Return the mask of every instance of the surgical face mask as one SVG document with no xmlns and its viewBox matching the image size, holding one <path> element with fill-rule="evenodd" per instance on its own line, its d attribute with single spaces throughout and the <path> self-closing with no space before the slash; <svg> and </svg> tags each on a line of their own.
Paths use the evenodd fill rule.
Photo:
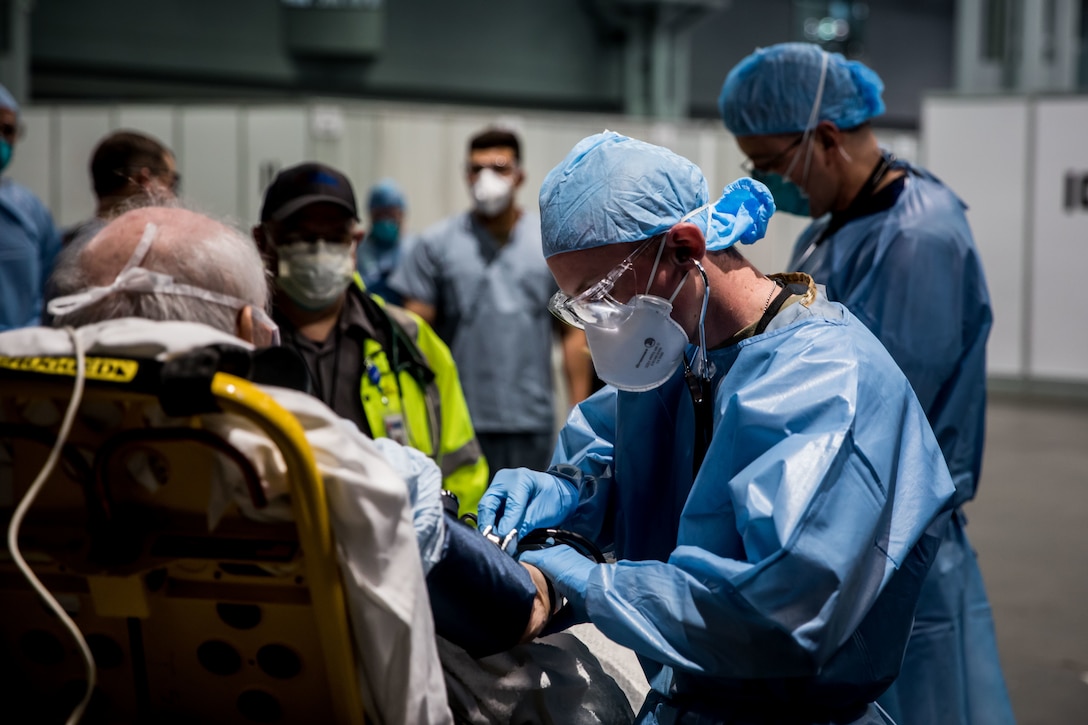
<svg viewBox="0 0 1088 725">
<path fill-rule="evenodd" d="M 802 153 L 798 149 L 784 174 L 754 171 L 752 177 L 766 185 L 771 192 L 777 210 L 801 216 L 811 216 L 811 209 L 808 195 L 801 186 L 789 179 Z M 813 133 L 819 121 L 819 114 L 830 55 L 824 51 L 821 72 L 814 100 L 806 126 L 800 142 L 801 146 L 807 146 L 804 151 L 804 165 L 802 173 L 802 184 L 807 183 L 813 147 Z"/>
<path fill-rule="evenodd" d="M 773 196 L 776 210 L 804 217 L 810 216 L 810 203 L 807 195 L 801 187 L 783 175 L 772 172 L 763 172 L 754 169 L 751 175 L 755 180 L 765 184 Z"/>
<path fill-rule="evenodd" d="M 13 146 L 6 139 L 0 138 L 0 172 L 4 171 L 11 161 L 13 154 Z"/>
<path fill-rule="evenodd" d="M 373 222 L 372 227 L 368 236 L 373 242 L 376 247 L 387 250 L 395 247 L 399 239 L 399 224 L 393 219 L 385 218 Z"/>
<path fill-rule="evenodd" d="M 351 283 L 355 268 L 354 246 L 349 243 L 336 243 L 319 240 L 315 242 L 301 241 L 276 247 L 279 260 L 276 284 L 291 300 L 304 309 L 314 311 L 325 309 L 332 305 Z"/>
<path fill-rule="evenodd" d="M 175 282 L 171 275 L 154 272 L 140 266 L 150 249 L 158 230 L 156 224 L 148 223 L 140 240 L 128 261 L 112 283 L 103 287 L 91 287 L 81 292 L 52 299 L 47 306 L 48 314 L 59 318 L 87 307 L 112 294 L 120 292 L 135 294 L 181 295 L 204 300 L 239 311 L 248 306 L 252 311 L 254 343 L 257 347 L 279 346 L 280 342 L 278 327 L 265 311 L 238 298 L 190 285 Z"/>
<path fill-rule="evenodd" d="M 512 204 L 514 189 L 514 180 L 513 175 L 503 176 L 489 168 L 484 168 L 479 173 L 471 189 L 475 210 L 486 217 L 495 217 L 507 209 Z"/>
<path fill-rule="evenodd" d="M 624 308 L 624 313 L 613 319 L 622 321 L 614 325 L 607 322 L 585 323 L 585 330 L 592 358 L 598 377 L 622 391 L 643 392 L 660 386 L 670 378 L 681 363 L 689 339 L 684 330 L 671 316 L 673 301 L 687 280 L 686 275 L 668 300 L 648 294 L 665 246 L 663 238 L 647 287 L 647 293 L 636 295 L 626 303 L 615 303 Z"/>
</svg>

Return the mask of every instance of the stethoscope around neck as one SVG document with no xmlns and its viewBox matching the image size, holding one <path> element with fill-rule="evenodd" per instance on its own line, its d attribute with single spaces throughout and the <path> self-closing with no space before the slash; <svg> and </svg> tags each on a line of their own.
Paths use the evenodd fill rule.
<svg viewBox="0 0 1088 725">
<path fill-rule="evenodd" d="M 854 212 L 863 204 L 872 198 L 884 177 L 895 167 L 897 159 L 893 153 L 886 151 L 882 151 L 881 158 L 876 165 L 865 183 L 845 210 L 836 219 L 834 215 L 825 228 L 809 243 L 804 252 L 795 264 L 791 265 L 794 269 L 801 269 L 804 264 L 820 245 L 849 221 L 854 218 Z"/>
</svg>

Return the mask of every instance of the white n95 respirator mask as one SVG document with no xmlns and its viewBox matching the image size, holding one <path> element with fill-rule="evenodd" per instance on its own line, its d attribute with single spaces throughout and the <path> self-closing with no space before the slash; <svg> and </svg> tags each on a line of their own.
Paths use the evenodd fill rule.
<svg viewBox="0 0 1088 725">
<path fill-rule="evenodd" d="M 349 243 L 333 243 L 320 240 L 314 242 L 301 241 L 276 247 L 278 266 L 277 285 L 288 297 L 302 308 L 313 311 L 324 309 L 332 305 L 351 283 L 355 268 L 355 258 L 353 245 Z"/>
<path fill-rule="evenodd" d="M 671 318 L 672 302 L 652 295 L 637 295 L 624 305 L 631 311 L 622 324 L 612 328 L 589 324 L 585 324 L 585 333 L 596 372 L 601 379 L 621 390 L 632 392 L 643 392 L 660 386 L 670 378 L 682 361 L 688 338 L 682 327 Z"/>
<path fill-rule="evenodd" d="M 480 172 L 471 190 L 475 210 L 486 217 L 494 217 L 506 210 L 512 202 L 514 189 L 513 178 L 509 176 L 504 176 L 489 168 L 484 168 Z"/>
</svg>

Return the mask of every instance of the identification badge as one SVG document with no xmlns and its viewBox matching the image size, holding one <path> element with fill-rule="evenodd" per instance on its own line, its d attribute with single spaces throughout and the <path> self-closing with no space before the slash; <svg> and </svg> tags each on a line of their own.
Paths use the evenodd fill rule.
<svg viewBox="0 0 1088 725">
<path fill-rule="evenodd" d="M 408 445 L 408 433 L 403 414 L 398 413 L 392 413 L 384 416 L 383 420 L 387 437 L 402 445 Z"/>
</svg>

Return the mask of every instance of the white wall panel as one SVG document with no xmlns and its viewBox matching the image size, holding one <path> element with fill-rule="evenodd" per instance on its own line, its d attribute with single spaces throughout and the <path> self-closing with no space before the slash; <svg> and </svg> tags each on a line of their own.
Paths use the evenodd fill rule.
<svg viewBox="0 0 1088 725">
<path fill-rule="evenodd" d="M 308 122 L 308 109 L 304 106 L 278 106 L 264 107 L 256 106 L 243 109 L 241 113 L 242 126 L 240 192 L 244 219 L 247 224 L 255 224 L 259 219 L 259 212 L 265 189 L 279 171 L 290 166 L 312 159 Z"/>
<path fill-rule="evenodd" d="M 5 174 L 34 192 L 47 207 L 55 207 L 53 196 L 55 189 L 53 154 L 53 116 L 52 109 L 44 107 L 29 109 L 23 109 L 19 118 L 25 131 L 16 143 L 11 163 Z"/>
<path fill-rule="evenodd" d="M 125 106 L 118 107 L 112 123 L 114 130 L 132 130 L 141 132 L 154 137 L 173 150 L 177 144 L 179 139 L 175 134 L 175 106 Z"/>
<path fill-rule="evenodd" d="M 1083 141 L 1088 122 L 1088 99 L 1039 100 L 1036 107 L 1034 193 L 1032 281 L 1031 296 L 1031 342 L 1030 373 L 1032 377 L 1088 382 L 1088 328 L 1083 315 L 1082 275 L 1088 267 L 1088 146 Z"/>
<path fill-rule="evenodd" d="M 380 124 L 376 113 L 372 110 L 349 113 L 346 122 L 347 130 L 341 153 L 344 165 L 343 170 L 349 177 L 355 187 L 361 209 L 365 206 L 367 193 L 374 182 L 384 176 L 378 168 L 378 137 Z M 407 230 L 418 229 L 411 215 L 415 210 L 411 199 L 409 197 L 406 224 Z M 403 179 L 394 178 L 398 185 L 402 184 Z"/>
<path fill-rule="evenodd" d="M 60 226 L 67 226 L 92 216 L 96 208 L 96 201 L 92 189 L 88 168 L 89 159 L 95 146 L 113 128 L 109 107 L 60 107 L 56 108 L 57 137 L 56 150 L 53 158 L 56 190 L 56 196 L 52 197 L 54 219 Z"/>
<path fill-rule="evenodd" d="M 443 113 L 424 114 L 395 111 L 385 111 L 378 114 L 377 123 L 375 178 L 364 182 L 363 187 L 382 177 L 391 177 L 400 185 L 405 194 L 409 210 L 409 222 L 413 230 L 420 231 L 453 211 L 466 208 L 468 204 L 463 177 L 464 145 L 467 141 L 467 135 L 461 144 L 452 144 L 447 117 Z"/>
<path fill-rule="evenodd" d="M 967 216 L 983 261 L 991 296 L 995 320 L 988 346 L 988 371 L 992 374 L 1017 377 L 1027 373 L 1023 305 L 1026 293 L 1024 267 L 1027 257 L 1026 219 L 1027 207 L 1029 108 L 1027 99 L 931 97 L 925 100 L 922 113 L 924 165 L 953 189 L 968 204 Z"/>
<path fill-rule="evenodd" d="M 183 177 L 182 195 L 197 209 L 219 217 L 225 217 L 245 228 L 255 221 L 246 216 L 240 193 L 240 162 L 239 157 L 240 119 L 239 108 L 231 106 L 205 107 L 194 106 L 181 108 L 178 113 L 178 142 L 175 148 L 179 170 Z"/>
</svg>

